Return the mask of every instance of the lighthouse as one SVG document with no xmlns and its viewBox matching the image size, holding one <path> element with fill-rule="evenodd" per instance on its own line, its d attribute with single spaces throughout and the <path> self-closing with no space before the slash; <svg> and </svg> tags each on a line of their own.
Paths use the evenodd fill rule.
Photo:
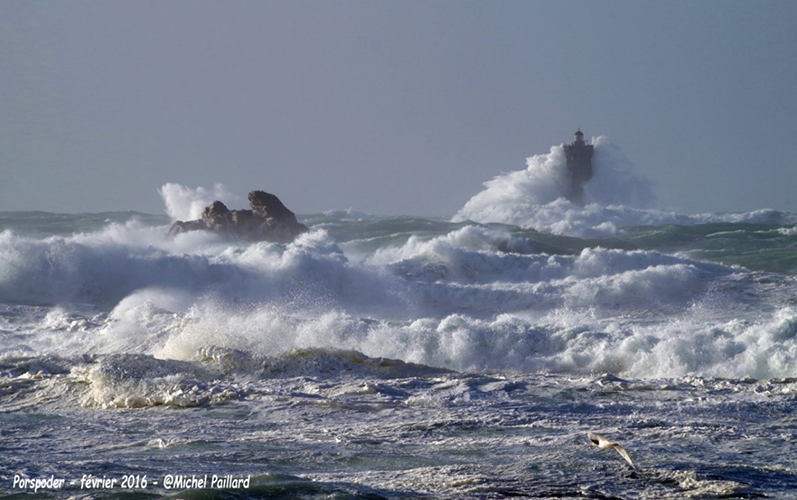
<svg viewBox="0 0 797 500">
<path fill-rule="evenodd" d="M 572 203 L 582 206 L 584 205 L 584 193 L 583 184 L 592 178 L 593 173 L 591 160 L 594 152 L 594 146 L 584 142 L 584 135 L 579 128 L 575 135 L 574 141 L 570 144 L 564 145 L 569 181 L 567 197 Z"/>
</svg>

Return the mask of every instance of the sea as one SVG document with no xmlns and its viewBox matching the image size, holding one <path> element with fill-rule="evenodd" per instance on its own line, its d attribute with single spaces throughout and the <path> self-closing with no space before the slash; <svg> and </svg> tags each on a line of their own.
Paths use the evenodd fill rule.
<svg viewBox="0 0 797 500">
<path fill-rule="evenodd" d="M 594 178 L 585 185 L 587 205 L 577 207 L 562 196 L 567 183 L 562 146 L 529 158 L 525 169 L 504 173 L 484 183 L 453 217 L 376 216 L 350 209 L 298 215 L 310 230 L 289 244 L 235 241 L 205 231 L 166 236 L 172 220 L 197 217 L 202 206 L 226 191 L 167 184 L 161 190 L 167 211 L 159 215 L 124 211 L 83 214 L 0 212 L 0 498 L 367 499 L 637 498 L 642 499 L 797 498 L 797 214 L 765 209 L 750 212 L 686 214 L 657 208 L 651 185 L 639 177 L 620 149 L 603 138 L 595 138 Z M 624 447 L 634 466 L 613 449 L 590 448 L 589 431 Z"/>
</svg>

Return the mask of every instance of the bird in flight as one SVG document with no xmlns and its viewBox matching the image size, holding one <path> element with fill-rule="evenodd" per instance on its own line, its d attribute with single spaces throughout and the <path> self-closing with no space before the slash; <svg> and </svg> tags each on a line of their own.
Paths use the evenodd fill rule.
<svg viewBox="0 0 797 500">
<path fill-rule="evenodd" d="M 630 457 L 624 448 L 618 443 L 609 441 L 606 437 L 592 432 L 588 432 L 588 437 L 591 442 L 590 447 L 598 447 L 599 449 L 614 448 L 626 461 L 631 467 L 635 467 Z"/>
</svg>

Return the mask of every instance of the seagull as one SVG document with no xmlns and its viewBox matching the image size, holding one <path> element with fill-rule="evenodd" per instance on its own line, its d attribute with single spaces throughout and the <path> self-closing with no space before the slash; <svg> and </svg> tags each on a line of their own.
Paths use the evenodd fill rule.
<svg viewBox="0 0 797 500">
<path fill-rule="evenodd" d="M 619 444 L 615 442 L 610 442 L 606 437 L 592 432 L 588 432 L 588 437 L 591 442 L 590 447 L 594 447 L 596 446 L 601 449 L 614 448 L 628 463 L 631 467 L 635 467 L 631 459 L 625 449 Z"/>
</svg>

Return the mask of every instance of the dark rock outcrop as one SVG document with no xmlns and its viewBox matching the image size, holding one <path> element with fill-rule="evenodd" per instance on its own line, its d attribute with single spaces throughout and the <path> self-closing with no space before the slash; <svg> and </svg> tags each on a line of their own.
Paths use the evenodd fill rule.
<svg viewBox="0 0 797 500">
<path fill-rule="evenodd" d="M 287 209 L 277 196 L 263 191 L 251 191 L 248 196 L 250 203 L 251 210 L 229 210 L 221 201 L 215 201 L 204 209 L 201 220 L 187 221 L 177 221 L 170 228 L 169 235 L 173 236 L 186 232 L 198 230 L 207 230 L 235 238 L 244 239 L 250 241 L 265 241 L 281 243 L 288 243 L 292 241 L 299 235 L 309 230 L 306 226 L 298 222 L 294 213 Z"/>
<path fill-rule="evenodd" d="M 203 211 L 201 219 L 209 230 L 220 232 L 224 231 L 228 229 L 230 218 L 230 211 L 221 201 L 215 201 L 208 206 Z"/>
</svg>

